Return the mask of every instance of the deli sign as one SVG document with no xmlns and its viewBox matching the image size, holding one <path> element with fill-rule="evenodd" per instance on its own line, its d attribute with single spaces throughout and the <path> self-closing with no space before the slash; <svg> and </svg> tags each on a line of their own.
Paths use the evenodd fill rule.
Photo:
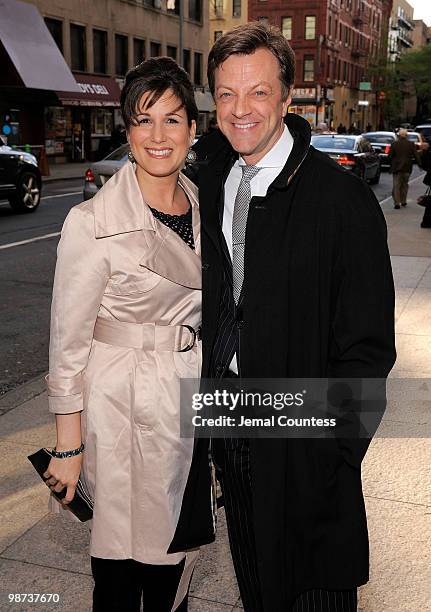
<svg viewBox="0 0 431 612">
<path fill-rule="evenodd" d="M 78 81 L 78 85 L 83 93 L 88 94 L 109 95 L 109 92 L 105 85 L 100 84 L 80 83 Z"/>
</svg>

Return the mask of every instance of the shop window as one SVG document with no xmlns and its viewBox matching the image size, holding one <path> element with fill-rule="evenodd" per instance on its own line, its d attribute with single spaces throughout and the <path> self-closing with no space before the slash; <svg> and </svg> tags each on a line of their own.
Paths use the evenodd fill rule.
<svg viewBox="0 0 431 612">
<path fill-rule="evenodd" d="M 202 85 L 202 54 L 200 53 L 194 53 L 194 83 L 197 85 Z"/>
<path fill-rule="evenodd" d="M 202 16 L 202 0 L 189 0 L 189 18 L 194 21 L 201 22 Z"/>
<path fill-rule="evenodd" d="M 191 53 L 190 51 L 191 50 L 184 49 L 183 52 L 183 67 L 185 70 L 189 75 L 190 76 Z"/>
<path fill-rule="evenodd" d="M 53 38 L 59 50 L 63 53 L 63 22 L 60 20 L 49 18 L 45 18 L 45 23 Z"/>
<path fill-rule="evenodd" d="M 106 58 L 107 50 L 107 32 L 101 30 L 93 29 L 93 42 L 94 64 L 94 73 L 106 74 L 107 70 L 107 62 Z"/>
<path fill-rule="evenodd" d="M 85 72 L 86 68 L 86 54 L 85 27 L 74 24 L 70 24 L 71 53 L 71 69 L 78 71 Z"/>
<path fill-rule="evenodd" d="M 112 110 L 100 109 L 92 109 L 91 116 L 91 128 L 92 136 L 110 136 L 113 130 Z"/>
<path fill-rule="evenodd" d="M 305 19 L 305 38 L 306 40 L 310 40 L 315 39 L 316 35 L 316 17 L 314 16 L 306 16 Z"/>
<path fill-rule="evenodd" d="M 168 45 L 167 48 L 167 56 L 170 57 L 176 61 L 177 59 L 177 48 L 176 46 Z"/>
<path fill-rule="evenodd" d="M 128 37 L 123 35 L 115 34 L 115 58 L 116 74 L 120 76 L 124 76 L 127 72 L 128 68 Z"/>
<path fill-rule="evenodd" d="M 214 42 L 215 42 L 223 35 L 223 31 L 215 31 L 214 34 Z"/>
<path fill-rule="evenodd" d="M 157 57 L 161 56 L 161 44 L 156 42 L 151 42 L 150 45 L 150 56 L 153 57 Z"/>
<path fill-rule="evenodd" d="M 282 33 L 284 37 L 288 40 L 292 40 L 292 17 L 285 17 L 283 18 L 282 19 Z"/>
<path fill-rule="evenodd" d="M 233 17 L 241 17 L 241 4 L 242 0 L 233 0 L 233 14 L 232 12 Z"/>
<path fill-rule="evenodd" d="M 312 56 L 306 56 L 308 55 L 304 56 L 304 62 L 303 81 L 306 82 L 310 82 L 314 81 L 314 57 Z"/>
<path fill-rule="evenodd" d="M 133 62 L 134 66 L 138 65 L 139 64 L 145 60 L 145 41 L 141 39 L 135 38 L 134 37 L 133 44 Z"/>
</svg>

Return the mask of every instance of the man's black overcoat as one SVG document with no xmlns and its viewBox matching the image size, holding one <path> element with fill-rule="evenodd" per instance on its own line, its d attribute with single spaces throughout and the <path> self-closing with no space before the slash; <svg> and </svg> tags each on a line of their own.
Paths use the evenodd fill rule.
<svg viewBox="0 0 431 612">
<path fill-rule="evenodd" d="M 394 292 L 384 216 L 374 195 L 368 185 L 310 146 L 310 129 L 306 121 L 292 113 L 285 118 L 295 144 L 283 170 L 269 188 L 266 198 L 254 197 L 250 203 L 245 250 L 244 298 L 240 315 L 240 370 L 243 378 L 310 377 L 357 378 L 386 377 L 394 363 Z M 361 483 L 361 463 L 370 440 L 263 439 L 250 441 L 254 520 L 259 573 L 266 612 L 283 612 L 301 591 L 312 588 L 347 589 L 367 582 L 369 561 L 367 526 Z M 223 272 L 220 214 L 224 181 L 235 159 L 235 153 L 222 135 L 217 132 L 198 141 L 195 180 L 199 187 L 202 230 L 203 301 L 203 377 L 209 377 L 212 348 L 217 327 Z M 214 536 L 207 439 L 197 441 L 178 526 L 170 551 L 185 550 L 214 540 Z"/>
</svg>

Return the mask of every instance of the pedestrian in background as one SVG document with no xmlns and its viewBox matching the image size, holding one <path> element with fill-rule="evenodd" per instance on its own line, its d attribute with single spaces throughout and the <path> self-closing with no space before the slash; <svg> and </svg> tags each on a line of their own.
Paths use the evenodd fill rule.
<svg viewBox="0 0 431 612">
<path fill-rule="evenodd" d="M 404 128 L 400 128 L 398 132 L 398 138 L 392 145 L 389 153 L 390 171 L 393 175 L 393 188 L 392 195 L 394 202 L 394 208 L 399 210 L 401 206 L 407 206 L 408 184 L 413 165 L 413 157 L 419 166 L 421 166 L 421 160 L 414 143 L 407 139 L 408 131 Z"/>
</svg>

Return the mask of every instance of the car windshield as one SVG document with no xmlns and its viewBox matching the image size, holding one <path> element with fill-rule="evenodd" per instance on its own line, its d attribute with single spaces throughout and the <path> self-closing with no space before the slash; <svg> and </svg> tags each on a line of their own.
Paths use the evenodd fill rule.
<svg viewBox="0 0 431 612">
<path fill-rule="evenodd" d="M 366 139 L 372 143 L 383 144 L 390 144 L 394 141 L 394 137 L 390 135 L 381 134 L 375 133 L 366 133 L 362 135 L 366 138 Z"/>
<path fill-rule="evenodd" d="M 428 127 L 421 127 L 417 128 L 417 131 L 421 133 L 422 133 L 423 136 L 428 139 L 431 139 L 431 126 L 426 126 Z"/>
<path fill-rule="evenodd" d="M 342 136 L 323 136 L 312 136 L 312 144 L 317 148 L 327 149 L 348 150 L 353 150 L 355 147 L 355 140 L 356 139 Z"/>
<path fill-rule="evenodd" d="M 105 160 L 116 161 L 124 161 L 127 159 L 127 155 L 129 150 L 129 146 L 130 145 L 126 144 L 121 146 L 108 155 L 105 159 Z"/>
</svg>

